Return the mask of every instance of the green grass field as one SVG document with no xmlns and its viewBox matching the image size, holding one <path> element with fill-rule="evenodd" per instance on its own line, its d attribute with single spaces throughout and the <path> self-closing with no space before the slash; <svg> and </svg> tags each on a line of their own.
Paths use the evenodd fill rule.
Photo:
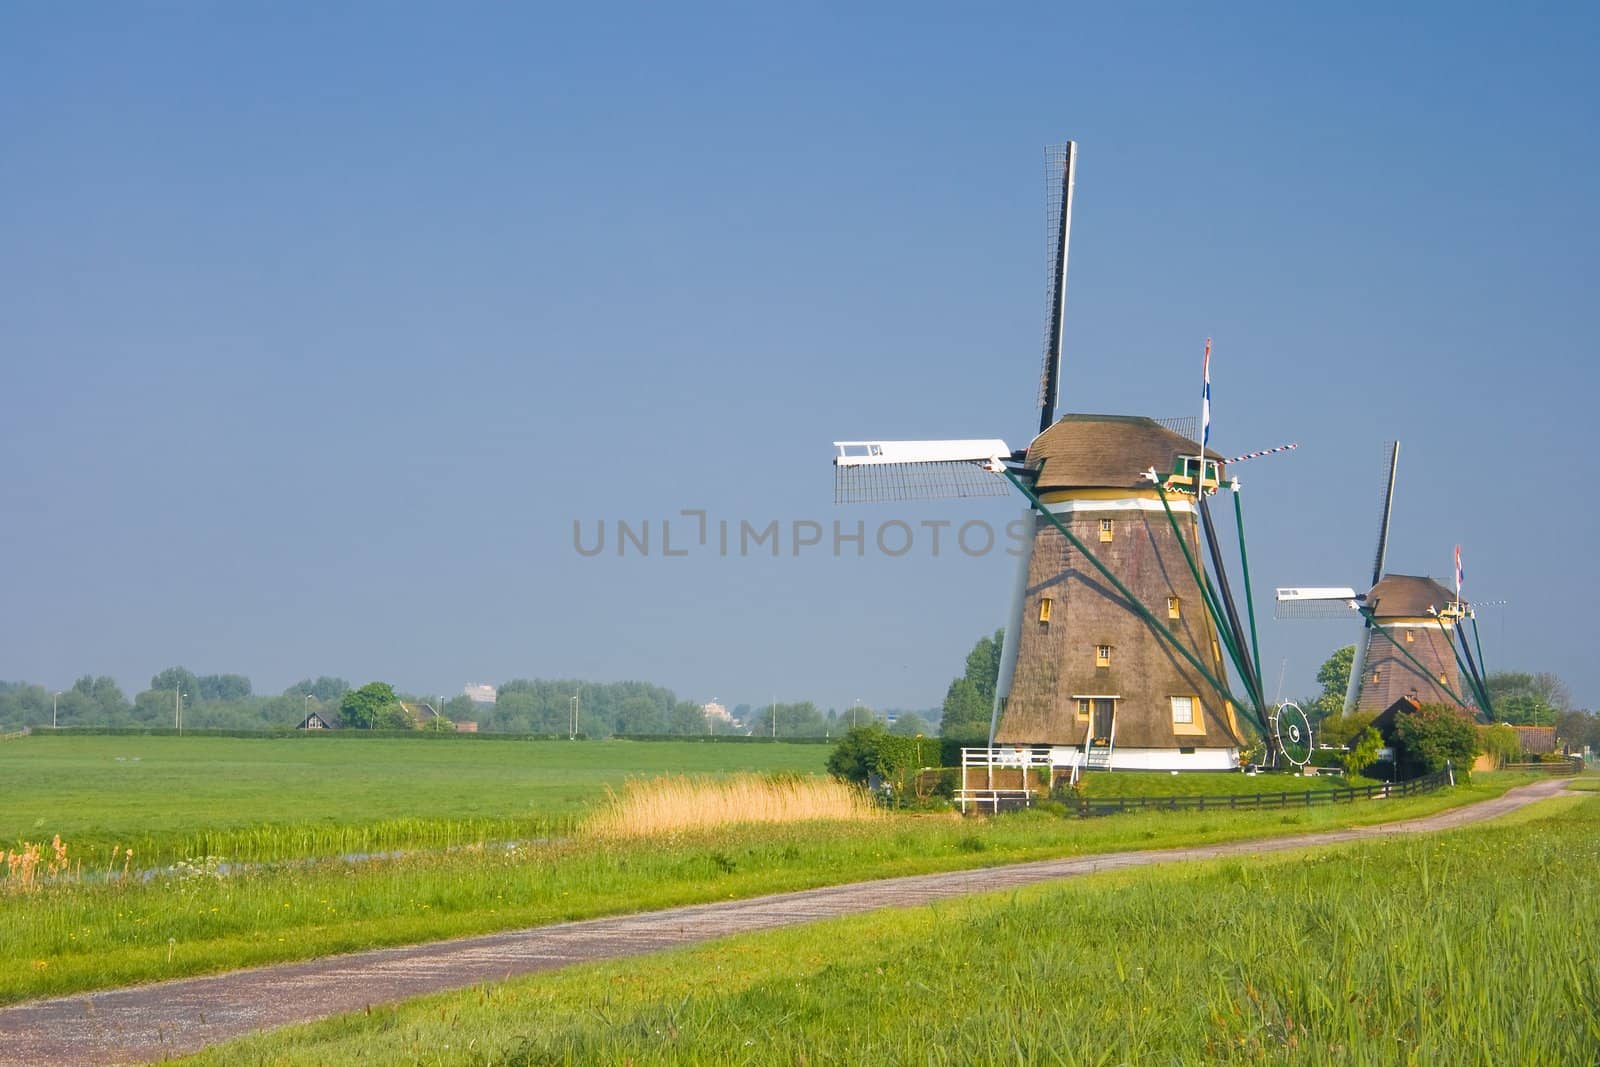
<svg viewBox="0 0 1600 1067">
<path fill-rule="evenodd" d="M 1288 773 L 1265 773 L 1250 775 L 1234 772 L 1191 772 L 1175 774 L 1167 772 L 1129 771 L 1104 772 L 1088 772 L 1081 780 L 1082 795 L 1094 798 L 1192 796 L 1200 795 L 1211 796 L 1315 792 L 1346 788 L 1352 785 L 1378 784 L 1369 779 L 1358 777 L 1348 779 L 1333 775 L 1308 776 Z"/>
<path fill-rule="evenodd" d="M 872 878 L 1138 847 L 1159 847 L 1290 833 L 1421 815 L 1497 794 L 1523 778 L 1500 777 L 1459 789 L 1406 799 L 1282 811 L 1128 815 L 1089 820 L 1063 819 L 1039 811 L 989 819 L 899 814 L 875 823 L 766 825 L 621 843 L 583 837 L 520 848 L 433 850 L 352 864 L 335 860 L 253 867 L 235 873 L 203 868 L 143 881 L 81 881 L 7 893 L 0 908 L 0 1002 L 377 947 Z M 359 752 L 362 743 L 342 742 L 339 748 Z"/>
<path fill-rule="evenodd" d="M 742 771 L 821 773 L 829 750 L 825 745 L 677 742 L 382 739 L 320 736 L 258 739 L 86 736 L 40 736 L 0 742 L 0 847 L 60 834 L 75 856 L 102 862 L 114 845 L 134 848 L 136 869 L 209 854 L 240 861 L 445 846 L 557 834 L 629 777 L 673 772 L 719 774 Z"/>
<path fill-rule="evenodd" d="M 246 1039 L 210 1050 L 196 1062 L 221 1064 L 870 1063 L 983 1064 L 1255 1063 L 1474 1064 L 1594 1063 L 1600 1052 L 1600 797 L 1563 797 L 1491 826 L 1266 857 L 1123 872 L 923 908 L 882 912 L 442 995 Z"/>
</svg>

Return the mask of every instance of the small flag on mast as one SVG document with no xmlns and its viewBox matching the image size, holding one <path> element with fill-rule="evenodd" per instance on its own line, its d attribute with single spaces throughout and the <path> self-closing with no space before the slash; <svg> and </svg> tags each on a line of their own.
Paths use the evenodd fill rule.
<svg viewBox="0 0 1600 1067">
<path fill-rule="evenodd" d="M 1203 392 L 1201 440 L 1202 454 L 1209 443 L 1209 434 L 1211 418 L 1209 366 L 1212 340 L 1208 337 L 1205 344 L 1203 367 Z M 1204 465 L 1204 456 L 1202 455 L 1202 468 Z"/>
<path fill-rule="evenodd" d="M 1461 546 L 1457 544 L 1454 551 L 1455 571 L 1456 601 L 1460 602 L 1464 576 L 1461 554 Z"/>
</svg>

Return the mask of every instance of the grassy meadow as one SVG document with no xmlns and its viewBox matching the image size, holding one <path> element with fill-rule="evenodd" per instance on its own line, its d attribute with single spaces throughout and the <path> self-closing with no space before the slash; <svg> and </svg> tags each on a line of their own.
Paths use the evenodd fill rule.
<svg viewBox="0 0 1600 1067">
<path fill-rule="evenodd" d="M 1600 797 L 1576 794 L 1551 800 L 1488 826 L 1271 856 L 1103 874 L 1064 883 L 727 939 L 696 948 L 484 986 L 264 1034 L 217 1047 L 191 1061 L 209 1064 L 334 1064 L 361 1061 L 441 1064 L 740 1063 L 1112 1064 L 1135 1063 L 1579 1064 L 1600 1059 Z"/>
<path fill-rule="evenodd" d="M 133 849 L 135 870 L 208 855 L 247 862 L 524 839 L 565 833 L 603 798 L 606 785 L 619 790 L 629 777 L 677 773 L 710 775 L 743 772 L 821 774 L 829 750 L 825 745 L 682 742 L 473 740 L 299 736 L 261 739 L 57 735 L 0 741 L 0 847 L 60 835 L 77 858 L 101 864 L 114 846 Z"/>
<path fill-rule="evenodd" d="M 1304 831 L 1421 815 L 1497 794 L 1523 778 L 1483 776 L 1470 787 L 1405 799 L 1282 811 L 1127 815 L 1091 820 L 1065 819 L 1039 811 L 989 818 L 865 811 L 858 816 L 785 800 L 805 821 L 673 830 L 633 834 L 604 832 L 574 818 L 565 837 L 541 842 L 425 850 L 355 862 L 327 859 L 232 867 L 197 856 L 154 878 L 97 879 L 92 855 L 81 878 L 26 887 L 8 877 L 0 891 L 0 1002 L 541 924 L 852 881 L 1137 847 L 1162 847 Z M 684 756 L 732 761 L 788 759 L 783 746 L 689 746 Z M 596 763 L 587 787 L 595 820 L 605 818 L 603 785 L 618 773 L 614 764 Z M 300 743 L 362 761 L 369 742 Z M 715 810 L 717 780 L 701 778 L 711 788 L 679 802 L 696 811 Z M 470 752 L 488 743 L 413 743 L 420 761 L 445 748 Z M 595 742 L 599 750 L 639 750 L 641 762 L 665 759 L 645 743 Z M 190 821 L 191 833 L 207 824 L 206 810 L 185 808 L 179 797 L 166 807 Z M 505 785 L 507 807 L 524 803 L 521 791 Z M 816 758 L 820 746 L 794 746 L 797 757 Z M 125 818 L 100 796 L 100 810 L 115 821 Z M 108 851 L 102 862 L 109 872 L 126 865 Z M 785 774 L 770 780 L 780 793 L 795 781 Z M 522 745 L 531 761 L 550 743 Z M 662 793 L 643 806 L 651 812 L 664 801 Z M 76 839 L 63 833 L 70 855 Z M 236 805 L 222 813 L 243 818 Z"/>
</svg>

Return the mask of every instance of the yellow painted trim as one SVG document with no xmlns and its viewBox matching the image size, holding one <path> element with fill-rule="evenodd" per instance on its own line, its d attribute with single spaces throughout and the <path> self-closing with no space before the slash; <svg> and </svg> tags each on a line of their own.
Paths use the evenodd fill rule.
<svg viewBox="0 0 1600 1067">
<path fill-rule="evenodd" d="M 1097 500 L 1145 499 L 1159 502 L 1161 495 L 1153 488 L 1141 488 L 1096 488 L 1057 490 L 1039 494 L 1040 502 L 1049 503 L 1082 500 L 1092 501 Z"/>
</svg>

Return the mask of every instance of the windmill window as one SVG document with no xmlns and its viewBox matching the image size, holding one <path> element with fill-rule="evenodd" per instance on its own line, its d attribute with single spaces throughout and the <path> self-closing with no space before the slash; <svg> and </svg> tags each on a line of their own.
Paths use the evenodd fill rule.
<svg viewBox="0 0 1600 1067">
<path fill-rule="evenodd" d="M 1377 684 L 1380 680 L 1380 672 L 1374 671 L 1372 675 L 1372 683 Z"/>
<path fill-rule="evenodd" d="M 1179 619 L 1181 616 L 1181 606 L 1180 599 L 1174 595 L 1167 598 L 1167 611 L 1169 619 Z"/>
<path fill-rule="evenodd" d="M 1052 598 L 1048 597 L 1041 598 L 1039 612 L 1039 622 L 1046 624 L 1050 623 L 1052 608 Z"/>
<path fill-rule="evenodd" d="M 1414 643 L 1414 633 L 1408 629 L 1405 633 L 1405 641 L 1408 643 Z"/>
<path fill-rule="evenodd" d="M 1087 698 L 1077 698 L 1077 714 L 1078 718 L 1086 720 L 1089 718 L 1091 710 L 1091 701 Z"/>
<path fill-rule="evenodd" d="M 1112 646 L 1103 644 L 1095 646 L 1095 659 L 1097 667 L 1110 667 Z"/>
<path fill-rule="evenodd" d="M 1102 542 L 1112 542 L 1114 533 L 1114 524 L 1112 519 L 1101 519 L 1099 522 L 1099 540 Z"/>
<path fill-rule="evenodd" d="M 1170 698 L 1173 724 L 1189 725 L 1194 723 L 1194 696 L 1174 696 Z"/>
</svg>

